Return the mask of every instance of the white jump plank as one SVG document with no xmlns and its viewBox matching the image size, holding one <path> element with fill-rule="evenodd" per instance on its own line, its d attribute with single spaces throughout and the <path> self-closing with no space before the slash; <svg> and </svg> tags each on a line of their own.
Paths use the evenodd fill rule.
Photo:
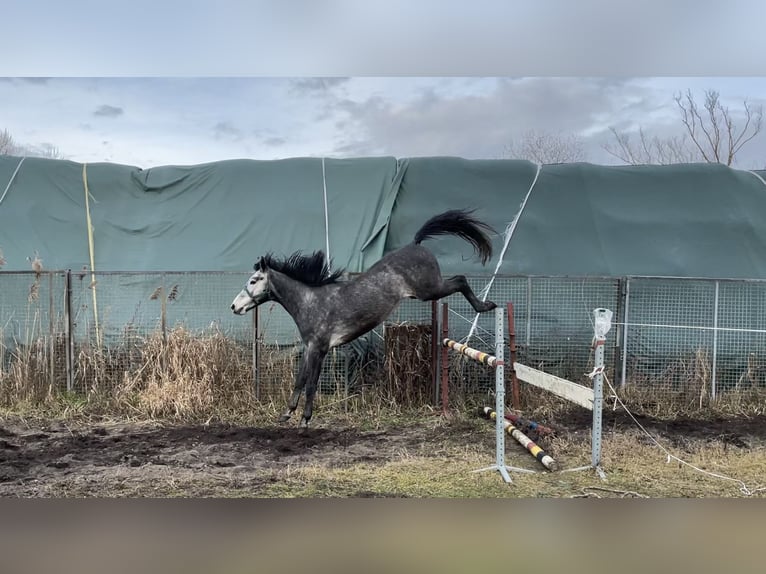
<svg viewBox="0 0 766 574">
<path fill-rule="evenodd" d="M 544 389 L 590 410 L 593 410 L 594 397 L 594 393 L 592 389 L 535 369 L 519 363 L 513 363 L 517 378 L 527 383 Z"/>
</svg>

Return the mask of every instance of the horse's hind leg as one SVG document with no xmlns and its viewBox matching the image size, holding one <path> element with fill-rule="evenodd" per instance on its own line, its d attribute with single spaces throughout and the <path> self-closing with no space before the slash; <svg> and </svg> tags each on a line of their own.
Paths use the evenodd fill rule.
<svg viewBox="0 0 766 574">
<path fill-rule="evenodd" d="M 442 281 L 441 284 L 434 288 L 419 289 L 416 293 L 416 298 L 423 300 L 435 300 L 447 297 L 455 293 L 460 292 L 467 300 L 477 313 L 487 312 L 496 308 L 496 304 L 491 301 L 481 301 L 473 292 L 464 275 L 457 275 Z"/>
</svg>

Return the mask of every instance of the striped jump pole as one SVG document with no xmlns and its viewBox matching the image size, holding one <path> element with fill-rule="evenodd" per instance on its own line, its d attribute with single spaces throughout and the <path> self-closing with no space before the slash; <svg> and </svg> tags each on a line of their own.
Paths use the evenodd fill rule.
<svg viewBox="0 0 766 574">
<path fill-rule="evenodd" d="M 528 430 L 537 432 L 541 435 L 550 435 L 556 433 L 553 429 L 540 424 L 534 421 L 525 419 L 515 414 L 506 413 L 505 418 L 516 426 L 519 427 L 526 427 Z"/>
<path fill-rule="evenodd" d="M 443 341 L 443 346 L 449 348 L 458 353 L 466 356 L 494 368 L 498 363 L 498 358 L 487 353 L 474 349 L 463 344 L 448 338 L 444 338 Z"/>
<path fill-rule="evenodd" d="M 505 431 L 510 435 L 529 451 L 543 466 L 549 470 L 554 471 L 558 470 L 558 465 L 556 461 L 546 453 L 533 441 L 511 423 L 506 417 L 500 420 L 502 420 Z M 482 407 L 481 412 L 484 417 L 494 421 L 498 420 L 496 413 L 491 407 Z"/>
</svg>

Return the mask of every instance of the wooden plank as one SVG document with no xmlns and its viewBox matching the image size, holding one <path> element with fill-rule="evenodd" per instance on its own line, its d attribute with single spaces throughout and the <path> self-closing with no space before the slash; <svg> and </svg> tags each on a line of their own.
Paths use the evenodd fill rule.
<svg viewBox="0 0 766 574">
<path fill-rule="evenodd" d="M 594 393 L 592 389 L 556 376 L 535 369 L 519 363 L 513 363 L 516 374 L 519 379 L 527 383 L 544 389 L 590 410 L 593 410 L 594 397 Z"/>
</svg>

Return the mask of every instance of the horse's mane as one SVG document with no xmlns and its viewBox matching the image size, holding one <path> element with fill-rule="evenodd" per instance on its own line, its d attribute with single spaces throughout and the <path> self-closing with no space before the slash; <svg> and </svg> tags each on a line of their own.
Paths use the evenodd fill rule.
<svg viewBox="0 0 766 574">
<path fill-rule="evenodd" d="M 309 255 L 305 255 L 297 251 L 285 258 L 279 258 L 270 253 L 265 254 L 255 266 L 256 269 L 260 268 L 261 260 L 269 268 L 284 274 L 290 278 L 310 286 L 319 286 L 337 283 L 345 270 L 341 269 L 331 272 L 330 268 L 323 251 L 316 251 Z"/>
</svg>

